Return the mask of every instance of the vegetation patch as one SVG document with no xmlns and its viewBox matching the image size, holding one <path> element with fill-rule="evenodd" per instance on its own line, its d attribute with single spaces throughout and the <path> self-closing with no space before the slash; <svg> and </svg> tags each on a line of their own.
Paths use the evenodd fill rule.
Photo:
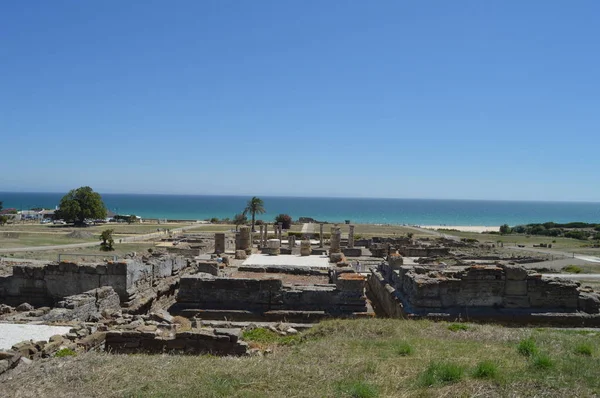
<svg viewBox="0 0 600 398">
<path fill-rule="evenodd" d="M 367 382 L 363 381 L 349 381 L 338 383 L 337 388 L 338 393 L 344 396 L 355 398 L 374 398 L 379 396 L 378 389 L 373 385 Z"/>
<path fill-rule="evenodd" d="M 468 325 L 461 323 L 453 323 L 448 326 L 448 330 L 455 332 L 462 331 L 466 331 L 470 329 Z"/>
<path fill-rule="evenodd" d="M 479 362 L 473 372 L 473 377 L 483 379 L 496 379 L 498 376 L 498 365 L 492 361 L 487 360 L 485 361 Z"/>
<path fill-rule="evenodd" d="M 530 357 L 534 355 L 538 352 L 538 349 L 535 342 L 532 338 L 528 338 L 520 341 L 517 347 L 517 351 L 522 355 L 525 356 Z"/>
<path fill-rule="evenodd" d="M 543 353 L 539 353 L 534 356 L 531 363 L 534 368 L 540 370 L 546 370 L 550 369 L 554 367 L 554 363 L 552 359 L 551 359 L 549 355 Z"/>
<path fill-rule="evenodd" d="M 75 356 L 76 354 L 76 352 L 71 349 L 67 348 L 63 348 L 56 352 L 55 357 L 62 357 Z"/>
<path fill-rule="evenodd" d="M 413 349 L 411 345 L 406 342 L 400 341 L 392 343 L 392 352 L 397 355 L 402 356 L 408 356 L 412 354 L 414 350 Z"/>
<path fill-rule="evenodd" d="M 583 270 L 581 267 L 580 267 L 576 265 L 569 265 L 562 268 L 562 271 L 568 273 L 573 273 L 578 274 L 584 271 Z"/>
<path fill-rule="evenodd" d="M 591 345 L 586 343 L 577 344 L 574 350 L 575 354 L 585 356 L 592 356 L 593 349 Z"/>
<path fill-rule="evenodd" d="M 463 378 L 464 372 L 464 368 L 461 366 L 456 364 L 445 362 L 432 362 L 425 371 L 420 374 L 419 381 L 419 386 L 428 387 L 443 384 L 450 384 L 458 382 Z"/>
</svg>

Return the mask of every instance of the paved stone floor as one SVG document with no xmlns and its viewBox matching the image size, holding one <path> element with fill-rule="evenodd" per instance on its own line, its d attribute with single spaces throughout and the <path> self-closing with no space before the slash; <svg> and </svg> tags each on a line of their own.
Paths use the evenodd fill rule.
<svg viewBox="0 0 600 398">
<path fill-rule="evenodd" d="M 319 255 L 302 256 L 296 255 L 284 255 L 272 256 L 264 254 L 252 254 L 243 262 L 242 266 L 258 266 L 262 267 L 267 266 L 283 266 L 321 268 L 325 269 L 329 268 L 329 259 L 327 256 Z"/>
<path fill-rule="evenodd" d="M 58 334 L 62 335 L 68 333 L 72 327 L 58 326 L 20 324 L 0 323 L 0 350 L 10 349 L 13 345 L 22 341 L 27 340 L 39 341 L 43 340 L 47 341 L 52 336 Z"/>
</svg>

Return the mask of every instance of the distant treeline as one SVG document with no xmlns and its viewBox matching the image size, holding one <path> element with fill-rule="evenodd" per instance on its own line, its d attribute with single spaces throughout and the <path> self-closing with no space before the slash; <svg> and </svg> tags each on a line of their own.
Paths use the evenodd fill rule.
<svg viewBox="0 0 600 398">
<path fill-rule="evenodd" d="M 582 240 L 595 239 L 600 239 L 600 224 L 580 222 L 560 223 L 551 222 L 541 223 L 542 224 L 536 223 L 516 226 L 511 228 L 506 224 L 500 227 L 500 233 L 505 234 L 516 233 L 530 235 L 537 235 L 555 237 L 564 237 Z"/>
</svg>

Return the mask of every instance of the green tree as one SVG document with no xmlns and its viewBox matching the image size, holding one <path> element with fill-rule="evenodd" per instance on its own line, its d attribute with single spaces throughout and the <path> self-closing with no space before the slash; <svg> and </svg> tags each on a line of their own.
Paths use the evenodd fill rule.
<svg viewBox="0 0 600 398">
<path fill-rule="evenodd" d="M 277 223 L 281 222 L 282 224 L 282 228 L 288 230 L 291 228 L 291 225 L 293 221 L 291 217 L 292 216 L 290 216 L 286 214 L 279 214 L 279 215 L 275 217 L 275 223 Z"/>
<path fill-rule="evenodd" d="M 9 219 L 9 217 L 5 215 L 0 215 L 0 226 L 1 226 L 5 225 L 8 221 Z"/>
<path fill-rule="evenodd" d="M 509 234 L 511 233 L 511 229 L 509 225 L 507 224 L 502 224 L 504 225 L 500 226 L 499 232 L 503 235 L 505 234 Z"/>
<path fill-rule="evenodd" d="M 0 211 L 2 211 L 3 207 L 3 201 L 0 201 Z"/>
<path fill-rule="evenodd" d="M 253 197 L 248 201 L 247 205 L 242 214 L 246 216 L 249 212 L 252 216 L 251 226 L 253 233 L 255 230 L 255 216 L 258 212 L 258 214 L 263 214 L 267 211 L 264 208 L 264 204 L 263 200 L 257 197 Z"/>
<path fill-rule="evenodd" d="M 107 211 L 100 195 L 92 190 L 92 188 L 85 186 L 70 191 L 60 201 L 59 209 L 54 216 L 58 219 L 63 219 L 68 222 L 73 222 L 77 225 L 84 225 L 84 219 L 102 219 L 106 217 Z"/>
<path fill-rule="evenodd" d="M 114 231 L 113 229 L 109 229 L 102 231 L 102 232 L 100 236 L 100 240 L 102 240 L 101 246 L 101 250 L 104 251 L 113 251 L 114 249 L 114 240 L 112 235 Z"/>
<path fill-rule="evenodd" d="M 242 225 L 246 224 L 248 220 L 245 214 L 236 214 L 234 217 L 233 221 L 236 226 L 236 231 L 237 231 L 239 226 Z"/>
</svg>

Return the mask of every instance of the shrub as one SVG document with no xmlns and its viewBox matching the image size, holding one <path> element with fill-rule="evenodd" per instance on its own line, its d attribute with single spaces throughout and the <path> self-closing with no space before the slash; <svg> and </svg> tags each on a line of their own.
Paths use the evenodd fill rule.
<svg viewBox="0 0 600 398">
<path fill-rule="evenodd" d="M 478 362 L 477 366 L 473 372 L 473 377 L 478 378 L 482 378 L 493 379 L 498 376 L 498 367 L 496 363 L 492 361 L 487 360 L 487 361 Z"/>
<path fill-rule="evenodd" d="M 210 223 L 215 224 L 219 223 L 219 219 L 220 218 L 214 217 L 210 219 Z"/>
<path fill-rule="evenodd" d="M 540 353 L 535 355 L 532 360 L 532 366 L 537 369 L 543 370 L 553 368 L 554 364 L 551 358 L 546 354 L 544 354 Z"/>
<path fill-rule="evenodd" d="M 538 352 L 537 347 L 534 340 L 532 338 L 528 338 L 520 341 L 517 347 L 517 350 L 521 355 L 526 356 L 532 356 Z"/>
<path fill-rule="evenodd" d="M 460 331 L 465 331 L 469 330 L 469 326 L 461 323 L 454 323 L 448 326 L 448 330 L 455 332 Z"/>
<path fill-rule="evenodd" d="M 592 356 L 592 346 L 586 343 L 582 343 L 580 344 L 579 344 L 575 347 L 574 352 L 579 355 L 588 356 Z"/>
<path fill-rule="evenodd" d="M 63 348 L 56 352 L 55 357 L 62 357 L 75 356 L 76 354 L 76 352 L 71 349 L 67 348 Z"/>
<path fill-rule="evenodd" d="M 343 382 L 338 384 L 338 391 L 342 394 L 354 398 L 373 398 L 379 396 L 378 391 L 376 387 L 366 382 L 362 381 L 356 381 L 352 382 Z"/>
<path fill-rule="evenodd" d="M 412 354 L 413 353 L 413 349 L 411 345 L 406 342 L 397 342 L 392 345 L 392 351 L 396 354 L 400 356 L 407 356 Z"/>
<path fill-rule="evenodd" d="M 461 380 L 465 370 L 460 366 L 452 363 L 432 362 L 424 372 L 420 374 L 419 383 L 422 386 L 432 386 L 438 384 L 449 384 L 457 382 Z"/>
<path fill-rule="evenodd" d="M 573 273 L 578 274 L 582 272 L 583 270 L 582 268 L 576 265 L 569 265 L 562 268 L 562 271 L 569 273 Z"/>
<path fill-rule="evenodd" d="M 282 228 L 287 230 L 291 228 L 292 220 L 291 216 L 290 216 L 286 214 L 280 214 L 275 217 L 275 223 L 277 223 L 281 222 L 282 224 Z"/>
</svg>

